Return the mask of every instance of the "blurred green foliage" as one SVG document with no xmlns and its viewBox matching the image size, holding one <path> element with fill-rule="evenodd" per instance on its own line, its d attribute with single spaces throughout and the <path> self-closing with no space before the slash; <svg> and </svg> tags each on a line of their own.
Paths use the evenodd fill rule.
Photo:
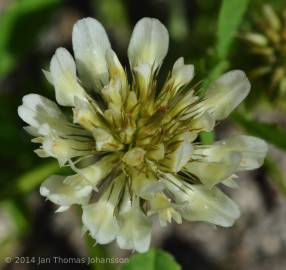
<svg viewBox="0 0 286 270">
<path fill-rule="evenodd" d="M 10 7 L 9 7 L 1 17 L 0 32 L 0 79 L 15 67 L 21 58 L 32 50 L 36 39 L 41 30 L 46 26 L 55 9 L 59 6 L 61 0 L 43 0 L 39 1 L 35 0 L 26 0 L 24 1 L 17 1 Z"/>
</svg>

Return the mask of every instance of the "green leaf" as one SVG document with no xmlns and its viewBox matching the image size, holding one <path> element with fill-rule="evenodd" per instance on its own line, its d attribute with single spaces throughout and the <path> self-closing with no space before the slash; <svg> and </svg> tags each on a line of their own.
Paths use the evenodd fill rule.
<svg viewBox="0 0 286 270">
<path fill-rule="evenodd" d="M 217 53 L 219 58 L 222 59 L 226 58 L 230 48 L 232 42 L 235 36 L 241 21 L 248 5 L 249 0 L 223 0 L 219 15 L 217 34 Z"/>
<path fill-rule="evenodd" d="M 25 0 L 23 1 L 17 1 L 1 15 L 0 22 L 0 78 L 2 77 L 14 68 L 18 60 L 25 54 L 34 50 L 33 46 L 39 33 L 47 23 L 54 11 L 63 0 Z"/>
<path fill-rule="evenodd" d="M 251 134 L 255 136 L 259 137 L 271 143 L 281 149 L 286 150 L 286 130 L 283 129 L 276 124 L 272 123 L 266 123 L 253 120 L 241 114 L 236 113 L 232 115 L 232 119 L 239 124 L 247 131 Z"/>
<path fill-rule="evenodd" d="M 152 270 L 180 270 L 181 268 L 177 263 L 173 257 L 167 253 L 160 250 L 152 249 L 146 253 L 142 254 L 137 254 L 131 257 L 129 262 L 120 269 L 123 270 L 147 270 L 145 269 Z"/>
</svg>

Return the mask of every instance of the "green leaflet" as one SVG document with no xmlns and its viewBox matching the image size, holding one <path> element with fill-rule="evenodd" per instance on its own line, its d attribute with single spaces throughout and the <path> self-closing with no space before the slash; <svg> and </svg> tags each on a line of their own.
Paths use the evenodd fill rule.
<svg viewBox="0 0 286 270">
<path fill-rule="evenodd" d="M 219 15 L 217 34 L 217 53 L 219 59 L 223 59 L 227 57 L 231 44 L 235 36 L 241 21 L 248 5 L 249 0 L 223 0 Z"/>
<path fill-rule="evenodd" d="M 203 93 L 207 88 L 209 82 L 214 80 L 220 76 L 229 66 L 229 62 L 227 58 L 231 45 L 240 25 L 249 2 L 249 0 L 222 0 L 222 2 L 219 13 L 218 24 L 217 29 L 217 33 L 216 54 L 214 55 L 214 59 L 215 63 L 209 73 L 208 79 L 204 81 L 203 86 Z"/>
<path fill-rule="evenodd" d="M 152 270 L 180 270 L 181 268 L 172 256 L 167 253 L 160 250 L 154 249 L 150 249 L 147 253 L 141 254 L 137 254 L 131 257 L 129 263 L 125 265 L 120 269 L 123 270 L 147 270 L 145 269 Z"/>
</svg>

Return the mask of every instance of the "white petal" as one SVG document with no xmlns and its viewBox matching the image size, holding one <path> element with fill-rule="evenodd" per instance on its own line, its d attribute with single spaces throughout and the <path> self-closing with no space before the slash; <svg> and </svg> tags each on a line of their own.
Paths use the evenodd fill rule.
<svg viewBox="0 0 286 270">
<path fill-rule="evenodd" d="M 153 198 L 154 193 L 161 191 L 164 189 L 164 185 L 163 185 L 162 181 L 158 181 L 158 179 L 151 173 L 146 173 L 140 172 L 140 174 L 136 168 L 133 172 L 132 170 L 132 176 L 131 176 L 133 188 L 136 195 L 141 196 L 139 197 L 149 200 L 152 196 Z"/>
<path fill-rule="evenodd" d="M 100 201 L 97 203 L 88 205 L 83 207 L 83 212 L 82 219 L 83 223 L 89 230 L 91 235 L 98 243 L 102 244 L 106 244 L 112 241 L 116 238 L 118 230 L 118 226 L 117 221 L 114 214 L 114 205 L 107 201 Z"/>
<path fill-rule="evenodd" d="M 116 237 L 119 229 L 116 217 L 115 207 L 117 206 L 121 196 L 122 190 L 124 186 L 125 180 L 125 175 L 121 174 L 113 180 L 112 184 L 108 188 L 103 194 L 100 199 L 97 203 L 93 204 L 83 207 L 83 214 L 82 219 L 84 224 L 88 229 L 94 239 L 101 244 L 105 244 L 113 241 Z"/>
<path fill-rule="evenodd" d="M 119 219 L 120 229 L 118 233 L 117 240 L 118 245 L 122 249 L 130 249 L 135 250 L 139 252 L 145 252 L 149 249 L 151 238 L 151 224 L 149 220 L 145 214 L 144 214 L 140 208 L 138 198 L 135 198 L 131 204 L 130 198 L 129 191 L 125 190 L 124 198 L 123 198 L 119 215 Z"/>
<path fill-rule="evenodd" d="M 124 69 L 121 64 L 115 52 L 111 49 L 107 49 L 106 52 L 106 59 L 108 67 L 110 77 L 114 78 L 117 77 L 125 78 L 125 73 Z"/>
<path fill-rule="evenodd" d="M 121 82 L 118 77 L 114 79 L 111 79 L 109 83 L 104 87 L 103 87 L 101 91 L 102 95 L 110 107 L 111 103 L 116 108 L 120 110 L 121 108 L 122 103 L 122 99 L 121 88 L 122 90 Z"/>
<path fill-rule="evenodd" d="M 57 102 L 61 105 L 66 106 L 74 106 L 74 100 L 75 96 L 84 98 L 84 92 L 83 88 L 79 84 L 77 80 L 76 73 L 76 67 L 72 56 L 66 49 L 62 48 L 58 48 L 52 58 L 50 65 L 51 78 L 55 87 L 56 95 Z"/>
<path fill-rule="evenodd" d="M 47 124 L 52 127 L 65 126 L 67 122 L 64 116 L 56 104 L 50 100 L 37 94 L 29 94 L 23 97 L 23 104 L 18 107 L 18 113 L 21 119 L 33 127 L 39 129 L 42 125 Z"/>
<path fill-rule="evenodd" d="M 58 213 L 63 212 L 69 209 L 71 207 L 69 206 L 61 206 L 54 212 Z"/>
<path fill-rule="evenodd" d="M 102 119 L 100 115 L 94 108 L 91 103 L 86 100 L 75 98 L 75 106 L 73 109 L 73 122 L 76 123 L 80 124 L 84 129 L 92 133 L 95 128 L 97 127 L 101 127 L 101 128 L 106 126 Z"/>
<path fill-rule="evenodd" d="M 172 78 L 174 81 L 174 86 L 175 88 L 179 88 L 189 83 L 193 79 L 194 75 L 194 66 L 192 65 L 186 65 L 185 66 L 183 57 L 180 57 L 175 63 L 173 67 L 172 74 Z"/>
<path fill-rule="evenodd" d="M 184 66 L 184 59 L 183 57 L 179 57 L 174 64 L 173 67 L 172 73 L 177 71 L 182 67 Z"/>
<path fill-rule="evenodd" d="M 92 150 L 94 146 L 93 142 L 70 139 L 61 138 L 57 136 L 47 136 L 43 138 L 42 146 L 42 150 L 45 152 L 46 156 L 50 156 L 58 159 L 60 165 L 62 166 L 69 160 L 74 157 L 76 157 L 88 155 L 92 153 L 93 152 Z"/>
<path fill-rule="evenodd" d="M 176 172 L 180 171 L 183 166 L 189 161 L 192 155 L 192 151 L 193 149 L 191 144 L 189 141 L 189 133 L 185 133 L 184 136 L 183 141 L 177 152 L 177 157 Z"/>
<path fill-rule="evenodd" d="M 143 18 L 136 24 L 132 34 L 128 49 L 128 55 L 131 66 L 134 67 L 143 64 L 148 64 L 156 69 L 160 66 L 168 51 L 169 37 L 167 29 L 165 27 L 159 20 L 151 18 Z"/>
<path fill-rule="evenodd" d="M 97 20 L 90 18 L 85 18 L 78 21 L 74 26 L 72 36 L 73 48 L 78 69 L 80 78 L 87 87 L 99 90 L 103 86 L 108 82 L 108 70 L 106 60 L 105 58 L 106 50 L 111 48 L 109 40 L 107 35 L 103 27 Z"/>
<path fill-rule="evenodd" d="M 42 69 L 43 72 L 45 76 L 49 83 L 53 85 L 54 84 L 52 76 L 50 72 L 46 70 Z"/>
<path fill-rule="evenodd" d="M 158 214 L 159 220 L 161 227 L 162 227 L 166 226 L 169 221 L 170 224 L 173 218 L 177 223 L 181 223 L 182 222 L 180 214 L 176 211 L 174 206 L 170 199 L 163 193 L 161 191 L 160 193 L 156 193 L 150 201 L 150 210 L 148 211 L 148 215 L 157 214 Z"/>
<path fill-rule="evenodd" d="M 181 115 L 180 118 L 180 120 L 185 120 L 190 118 L 190 117 L 195 115 L 195 114 L 194 110 L 198 110 L 195 108 L 199 106 L 198 105 L 194 103 L 198 100 L 198 96 L 194 95 L 194 91 L 192 90 L 190 91 L 188 91 L 187 94 L 183 95 L 180 99 L 178 97 L 177 101 L 171 109 L 167 113 L 168 117 L 173 118 L 174 118 L 179 115 Z M 193 104 L 193 110 L 186 110 L 187 106 L 191 106 L 189 105 Z M 182 111 L 185 110 L 187 112 L 182 115 Z M 165 117 L 169 122 L 170 120 L 169 119 Z M 202 108 L 197 108 L 200 109 Z"/>
<path fill-rule="evenodd" d="M 40 148 L 33 151 L 39 156 L 39 157 L 44 158 L 50 157 L 50 155 L 44 150 Z"/>
<path fill-rule="evenodd" d="M 115 140 L 113 136 L 110 132 L 109 130 L 101 128 L 96 128 L 93 130 L 93 134 L 96 144 L 96 150 L 99 151 L 110 151 L 121 150 L 123 147 L 123 145 L 116 140 Z"/>
<path fill-rule="evenodd" d="M 171 171 L 173 172 L 177 172 L 179 171 L 188 163 L 192 156 L 193 148 L 191 143 L 189 141 L 190 135 L 189 131 L 178 138 L 180 141 L 177 146 L 176 149 L 169 154 L 167 154 L 165 158 L 161 161 L 162 166 L 167 168 Z"/>
<path fill-rule="evenodd" d="M 78 135 L 87 135 L 86 131 L 76 128 L 72 127 L 70 122 L 66 118 L 59 108 L 56 103 L 46 98 L 36 94 L 30 94 L 23 97 L 23 104 L 18 107 L 18 114 L 24 121 L 30 125 L 29 127 L 25 127 L 25 130 L 29 133 L 34 136 L 48 136 L 50 139 L 56 137 L 64 137 L 69 134 Z M 35 142 L 37 143 L 43 143 L 42 142 Z"/>
<path fill-rule="evenodd" d="M 139 97 L 137 97 L 143 101 L 145 100 L 145 99 L 149 94 L 149 89 L 151 73 L 151 66 L 148 64 L 141 64 L 135 67 L 134 66 L 135 77 L 138 84 L 138 87 Z"/>
<path fill-rule="evenodd" d="M 203 158 L 198 161 L 192 161 L 187 164 L 185 168 L 188 172 L 198 177 L 201 182 L 210 188 L 229 177 L 235 172 L 236 172 L 241 160 L 241 154 L 237 152 L 227 152 L 222 158 L 218 160 L 208 160 L 208 158 Z"/>
<path fill-rule="evenodd" d="M 109 49 L 107 49 L 106 54 L 106 58 L 109 74 L 110 79 L 114 79 L 116 78 L 120 80 L 121 84 L 122 100 L 126 100 L 128 92 L 127 91 L 127 85 L 128 83 L 125 71 L 120 62 L 117 56 L 113 50 Z"/>
<path fill-rule="evenodd" d="M 78 173 L 85 177 L 89 183 L 93 186 L 95 186 L 109 174 L 112 170 L 115 164 L 118 159 L 118 155 L 114 154 L 114 155 L 111 154 L 104 157 L 100 160 L 93 164 L 86 167 L 82 169 L 75 169 Z"/>
<path fill-rule="evenodd" d="M 134 249 L 140 253 L 145 252 L 149 249 L 151 238 L 151 225 L 149 220 L 143 213 L 139 208 L 133 208 L 133 206 L 130 210 L 120 215 L 120 229 L 117 238 L 117 242 L 120 248 L 125 249 Z"/>
<path fill-rule="evenodd" d="M 227 180 L 222 181 L 222 185 L 223 184 L 228 187 L 234 189 L 238 188 L 239 186 L 235 181 L 235 180 L 238 176 L 234 174 L 233 175 L 226 179 Z"/>
<path fill-rule="evenodd" d="M 177 178 L 178 177 L 173 174 L 169 173 L 163 173 L 160 177 L 160 181 L 164 183 L 164 185 L 169 192 L 174 196 L 176 203 L 182 204 L 183 202 L 187 201 L 189 197 L 187 192 L 184 192 L 185 189 L 184 182 Z"/>
<path fill-rule="evenodd" d="M 235 136 L 231 138 L 217 142 L 216 145 L 220 145 L 221 151 L 236 151 L 242 154 L 242 158 L 238 169 L 239 171 L 244 170 L 251 170 L 256 169 L 262 166 L 267 152 L 267 145 L 265 141 L 261 139 L 255 137 L 249 136 L 242 135 L 238 136 Z"/>
<path fill-rule="evenodd" d="M 208 132 L 213 130 L 215 126 L 215 120 L 208 112 L 204 112 L 203 114 L 197 117 L 192 120 L 191 125 L 191 131 L 196 132 L 206 131 Z"/>
<path fill-rule="evenodd" d="M 225 227 L 232 226 L 235 220 L 240 216 L 240 212 L 238 207 L 233 201 L 217 188 L 214 188 L 210 190 L 202 186 L 198 185 L 194 185 L 190 187 L 188 192 L 189 198 L 184 207 L 180 211 L 183 217 L 188 220 L 193 221 L 204 221 L 208 222 Z"/>
<path fill-rule="evenodd" d="M 31 126 L 26 126 L 22 128 L 29 134 L 35 137 L 41 136 L 40 132 L 39 134 L 37 128 L 35 128 Z"/>
<path fill-rule="evenodd" d="M 241 102 L 248 94 L 251 86 L 249 81 L 244 72 L 239 70 L 234 70 L 224 74 L 214 82 L 212 83 L 207 91 L 206 96 L 205 106 L 216 120 L 221 120 L 227 117 Z"/>
<path fill-rule="evenodd" d="M 64 207 L 57 210 L 59 211 L 65 209 L 69 207 L 74 204 L 80 204 L 82 205 L 87 204 L 90 198 L 92 190 L 92 187 L 88 185 L 81 176 L 77 175 L 70 176 L 66 177 L 62 176 L 54 175 L 47 179 L 43 182 L 40 188 L 40 194 L 56 204 Z"/>
</svg>

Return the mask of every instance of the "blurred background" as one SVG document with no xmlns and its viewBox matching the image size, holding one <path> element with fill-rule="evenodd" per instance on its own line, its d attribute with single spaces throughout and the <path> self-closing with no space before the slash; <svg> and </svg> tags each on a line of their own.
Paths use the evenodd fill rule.
<svg viewBox="0 0 286 270">
<path fill-rule="evenodd" d="M 27 263 L 5 263 L 6 256 L 39 257 L 82 257 L 86 256 L 103 257 L 128 257 L 130 253 L 121 251 L 113 244 L 104 247 L 94 246 L 94 242 L 86 236 L 82 236 L 80 212 L 76 206 L 67 212 L 55 214 L 55 206 L 40 196 L 38 187 L 46 177 L 60 171 L 56 162 L 51 159 L 39 159 L 33 151 L 34 147 L 29 136 L 23 129 L 24 124 L 17 115 L 17 108 L 25 94 L 33 92 L 53 99 L 54 93 L 52 87 L 44 78 L 42 70 L 49 68 L 49 62 L 56 48 L 61 46 L 71 50 L 71 35 L 73 24 L 80 18 L 90 16 L 102 22 L 109 35 L 113 48 L 118 54 L 123 64 L 127 66 L 128 62 L 126 52 L 131 32 L 136 22 L 143 17 L 156 17 L 167 26 L 170 34 L 170 49 L 161 73 L 163 77 L 178 57 L 185 56 L 185 62 L 194 64 L 196 69 L 195 83 L 200 82 L 203 87 L 226 70 L 237 68 L 247 71 L 252 83 L 252 91 L 246 102 L 226 121 L 217 127 L 215 133 L 201 133 L 202 144 L 234 134 L 249 133 L 263 138 L 269 142 L 269 153 L 264 166 L 255 172 L 239 174 L 239 189 L 226 190 L 241 208 L 242 216 L 232 228 L 222 229 L 207 224 L 186 222 L 182 225 L 173 224 L 162 230 L 155 224 L 152 245 L 172 254 L 183 270 L 219 269 L 280 270 L 286 269 L 286 110 L 286 12 L 284 0 L 224 0 L 203 1 L 199 0 L 148 0 L 142 1 L 116 0 L 0 0 L 0 218 L 0 269 L 8 269 L 97 269 L 117 269 L 115 264 L 59 264 L 55 265 Z"/>
</svg>

